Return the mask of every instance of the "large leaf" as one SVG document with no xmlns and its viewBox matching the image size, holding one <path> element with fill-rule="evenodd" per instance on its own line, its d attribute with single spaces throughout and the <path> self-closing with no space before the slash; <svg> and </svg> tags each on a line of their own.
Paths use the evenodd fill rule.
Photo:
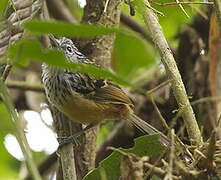
<svg viewBox="0 0 221 180">
<path fill-rule="evenodd" d="M 51 21 L 46 22 L 42 21 L 33 20 L 25 23 L 25 28 L 32 32 L 44 34 L 45 33 L 50 34 L 50 33 L 54 34 L 58 36 L 79 37 L 91 37 L 99 35 L 103 35 L 115 32 L 116 36 L 115 47 L 115 51 L 116 57 L 114 63 L 115 69 L 119 76 L 123 77 L 128 80 L 130 80 L 137 76 L 136 72 L 141 68 L 145 68 L 145 69 L 149 68 L 152 63 L 153 65 L 154 56 L 154 49 L 145 41 L 137 34 L 131 31 L 126 31 L 123 29 L 119 29 L 99 26 L 89 25 L 75 25 L 57 21 Z"/>
<path fill-rule="evenodd" d="M 14 131 L 12 120 L 11 122 L 11 117 L 2 101 L 0 99 L 0 131 L 6 133 L 4 134 L 8 133 L 12 133 L 13 129 Z"/>
<path fill-rule="evenodd" d="M 102 35 L 109 34 L 119 31 L 115 28 L 108 28 L 100 26 L 94 25 L 85 25 L 87 24 L 81 25 L 77 25 L 63 22 L 59 21 L 43 21 L 35 20 L 31 20 L 24 24 L 24 26 L 25 28 L 30 31 L 35 33 L 42 34 L 44 33 L 49 34 L 53 34 L 58 36 L 77 37 L 92 37 Z"/>
<path fill-rule="evenodd" d="M 7 179 L 14 178 L 18 179 L 19 173 L 19 162 L 9 154 L 4 145 L 4 138 L 7 134 L 11 133 L 15 133 L 14 123 L 12 122 L 11 117 L 5 105 L 2 100 L 1 98 L 0 100 L 0 155 L 1 153 L 0 162 L 0 179 Z M 0 94 L 1 96 L 1 92 L 0 90 Z"/>
<path fill-rule="evenodd" d="M 170 41 L 176 43 L 175 39 L 174 38 L 177 34 L 179 29 L 182 24 L 190 23 L 192 20 L 192 19 L 187 17 L 178 5 L 179 4 L 170 5 L 162 6 L 164 5 L 159 5 L 161 3 L 175 2 L 176 1 L 166 0 L 158 0 L 155 2 L 160 3 L 157 5 L 156 3 L 152 2 L 150 2 L 152 7 L 160 12 L 164 14 L 164 16 L 160 16 L 158 15 L 161 26 L 162 26 L 165 37 L 173 41 Z M 133 3 L 136 8 L 137 13 L 139 13 L 142 17 L 145 13 L 144 12 L 145 8 L 147 8 L 143 0 L 134 0 Z M 187 5 L 182 5 L 183 7 L 190 17 L 195 15 L 197 12 L 197 10 L 195 10 L 201 6 L 199 5 L 195 5 L 197 4 L 191 5 L 185 4 Z"/>
<path fill-rule="evenodd" d="M 156 52 L 153 47 L 149 45 L 149 44 L 136 34 L 131 32 L 130 33 L 123 32 L 125 33 L 118 33 L 116 37 L 115 44 L 115 53 L 116 59 L 114 62 L 114 67 L 116 71 L 121 77 L 126 77 L 129 81 L 129 79 L 133 79 L 137 77 L 140 68 L 141 69 L 147 69 L 151 67 L 154 63 L 154 53 L 156 56 Z"/>
<path fill-rule="evenodd" d="M 102 180 L 102 176 L 105 175 L 106 178 L 107 176 L 107 180 L 115 180 L 119 179 L 120 173 L 121 154 L 117 152 L 113 152 L 113 153 L 101 162 L 98 168 L 95 169 L 90 172 L 85 176 L 84 180 Z M 133 153 L 139 156 L 154 156 L 158 154 L 164 150 L 164 147 L 160 144 L 158 140 L 159 136 L 157 135 L 153 135 L 149 136 L 144 136 L 140 137 L 135 140 L 135 145 L 133 148 L 129 149 L 121 149 L 121 150 L 126 152 Z"/>
<path fill-rule="evenodd" d="M 20 166 L 19 161 L 18 161 L 13 157 L 9 154 L 5 147 L 3 143 L 4 141 L 5 134 L 1 132 L 0 133 L 0 155 L 1 153 L 0 162 L 0 179 L 2 180 L 11 179 L 15 179 L 13 180 L 19 179 L 19 170 Z"/>
<path fill-rule="evenodd" d="M 16 64 L 25 65 L 32 59 L 38 60 L 43 62 L 49 65 L 54 66 L 60 68 L 67 68 L 74 71 L 75 72 L 79 72 L 88 73 L 96 77 L 101 77 L 113 80 L 114 81 L 119 84 L 133 88 L 137 89 L 141 91 L 143 91 L 134 85 L 125 80 L 119 76 L 109 71 L 102 68 L 99 68 L 94 66 L 77 63 L 71 62 L 73 63 L 69 63 L 61 52 L 56 50 L 46 50 L 48 51 L 43 50 L 40 44 L 41 43 L 35 42 L 37 41 L 24 40 L 12 46 L 9 51 L 9 55 L 11 59 L 13 59 Z"/>
</svg>

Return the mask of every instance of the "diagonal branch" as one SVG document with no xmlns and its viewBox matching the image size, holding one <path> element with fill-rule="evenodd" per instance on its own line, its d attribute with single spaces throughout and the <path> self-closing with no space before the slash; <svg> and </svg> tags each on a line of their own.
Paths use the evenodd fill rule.
<svg viewBox="0 0 221 180">
<path fill-rule="evenodd" d="M 215 7 L 218 19 L 220 30 L 220 34 L 221 32 L 221 1 L 219 0 L 213 0 L 214 2 Z"/>
<path fill-rule="evenodd" d="M 171 84 L 173 91 L 175 97 L 179 106 L 180 110 L 184 110 L 182 116 L 185 122 L 190 140 L 192 144 L 198 145 L 202 140 L 199 128 L 192 108 L 189 101 L 187 94 L 178 69 L 174 58 L 166 40 L 164 36 L 160 25 L 156 16 L 152 10 L 148 8 L 146 8 L 143 15 L 144 19 L 145 22 L 149 30 L 153 40 L 160 53 L 162 62 L 164 64 L 167 74 L 168 78 L 171 79 Z M 149 6 L 149 3 L 144 0 L 143 2 L 148 4 Z"/>
</svg>

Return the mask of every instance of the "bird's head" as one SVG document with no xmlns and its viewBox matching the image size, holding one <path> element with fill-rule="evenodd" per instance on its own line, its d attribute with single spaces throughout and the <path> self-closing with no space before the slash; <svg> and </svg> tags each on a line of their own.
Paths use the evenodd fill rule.
<svg viewBox="0 0 221 180">
<path fill-rule="evenodd" d="M 87 60 L 87 59 L 78 49 L 74 44 L 72 40 L 65 37 L 61 38 L 55 38 L 55 37 L 50 35 L 50 37 L 49 35 L 50 41 L 52 45 L 52 47 L 54 47 L 62 51 L 65 55 L 68 61 L 77 62 L 83 62 Z"/>
</svg>

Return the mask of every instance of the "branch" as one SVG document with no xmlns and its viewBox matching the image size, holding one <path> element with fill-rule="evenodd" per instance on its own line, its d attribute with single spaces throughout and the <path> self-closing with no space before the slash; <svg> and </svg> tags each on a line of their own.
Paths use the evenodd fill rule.
<svg viewBox="0 0 221 180">
<path fill-rule="evenodd" d="M 152 44 L 153 42 L 148 31 L 142 26 L 134 20 L 131 17 L 124 13 L 121 13 L 120 19 L 123 24 L 127 26 L 134 31 L 140 33 L 146 40 Z"/>
<path fill-rule="evenodd" d="M 65 2 L 60 0 L 56 0 L 50 1 L 52 0 L 46 0 L 47 4 L 48 7 L 50 12 L 56 19 L 65 21 L 75 24 L 79 23 L 77 21 L 71 13 L 70 11 L 64 3 Z"/>
<path fill-rule="evenodd" d="M 83 22 L 90 23 L 88 24 L 93 24 L 102 25 L 106 27 L 118 27 L 119 25 L 120 20 L 121 4 L 121 0 L 109 1 L 106 5 L 106 10 L 104 13 L 104 6 L 106 2 L 106 0 L 99 0 L 95 1 L 87 0 L 87 3 L 84 9 Z M 107 36 L 97 37 L 87 41 L 87 46 L 88 44 L 87 52 L 83 53 L 86 54 L 89 59 L 94 59 L 96 63 L 104 67 L 108 68 L 112 67 L 111 66 L 110 62 L 115 38 L 115 35 L 105 35 Z"/>
<path fill-rule="evenodd" d="M 62 170 L 63 180 L 76 180 L 79 178 L 80 180 L 83 176 L 83 175 L 79 173 L 82 173 L 82 171 L 76 173 L 77 169 L 76 171 L 75 161 L 77 162 L 75 154 L 73 150 L 73 145 L 71 142 L 70 144 L 63 146 L 59 149 L 58 154 L 59 154 L 60 166 Z M 52 116 L 54 121 L 55 126 L 58 137 L 68 137 L 74 134 L 74 132 L 78 132 L 77 127 L 75 131 L 72 131 L 73 124 L 72 123 L 70 119 L 69 119 L 63 114 L 54 107 L 51 107 Z"/>
<path fill-rule="evenodd" d="M 7 64 L 4 68 L 4 70 L 2 74 L 2 77 L 1 78 L 4 83 L 7 78 L 11 70 L 12 66 L 13 65 Z"/>
<path fill-rule="evenodd" d="M 186 91 L 183 83 L 180 74 L 173 56 L 166 40 L 161 29 L 161 27 L 156 16 L 151 9 L 147 8 L 145 10 L 145 14 L 143 14 L 144 20 L 151 34 L 153 40 L 160 53 L 161 57 L 161 60 L 165 67 L 167 74 L 168 78 L 171 79 L 171 84 L 173 91 L 175 97 L 180 108 L 183 112 L 182 116 L 185 122 L 190 140 L 192 144 L 198 145 L 202 140 L 199 128 L 193 111 L 186 93 Z M 144 4 L 145 3 L 147 2 L 144 0 Z M 147 1 L 148 5 L 150 4 Z"/>
<path fill-rule="evenodd" d="M 97 0 L 95 1 L 87 0 L 87 3 L 84 9 L 83 22 L 85 23 L 102 25 L 106 27 L 117 27 L 119 26 L 120 18 L 121 4 L 121 0 L 108 1 L 104 0 Z M 101 36 L 86 40 L 81 40 L 79 43 L 81 47 L 80 49 L 84 50 L 84 54 L 90 59 L 94 59 L 96 63 L 104 67 L 109 68 L 111 67 L 111 58 L 113 46 L 115 38 L 115 35 L 107 35 L 105 36 Z M 87 161 L 91 162 L 91 164 L 89 168 L 94 168 L 95 164 L 95 159 L 96 151 L 95 153 L 96 139 L 96 134 L 97 130 L 92 130 L 94 131 L 90 131 L 90 134 L 87 133 L 86 143 L 89 148 L 90 152 L 88 151 L 86 155 L 85 153 L 86 161 L 87 163 Z"/>
<path fill-rule="evenodd" d="M 217 16 L 218 18 L 219 25 L 220 29 L 220 34 L 221 32 L 221 1 L 219 0 L 213 0 L 214 2 L 215 7 Z"/>
<path fill-rule="evenodd" d="M 6 85 L 8 88 L 12 88 L 21 90 L 30 91 L 40 92 L 44 92 L 44 89 L 42 84 L 31 84 L 24 81 L 8 81 L 7 80 Z"/>
<path fill-rule="evenodd" d="M 77 177 L 84 177 L 80 173 L 80 171 L 77 175 L 76 170 L 77 172 L 75 163 L 76 161 L 77 163 L 75 154 L 73 148 L 74 150 L 74 144 L 70 143 L 58 149 L 58 151 L 60 159 L 60 167 L 57 173 L 57 177 L 62 177 L 63 175 L 63 180 L 75 180 L 80 179 Z M 77 131 L 72 131 L 74 125 L 68 117 L 67 117 L 55 107 L 50 107 L 51 110 L 54 123 L 58 137 L 58 138 L 63 137 L 67 137 L 73 135 L 74 132 L 78 132 L 80 130 L 74 129 Z M 49 14 L 46 2 L 44 0 L 43 2 L 43 10 L 41 15 L 41 19 L 49 20 Z M 48 37 L 49 36 L 43 36 L 43 42 L 46 48 L 50 48 L 50 41 Z"/>
</svg>

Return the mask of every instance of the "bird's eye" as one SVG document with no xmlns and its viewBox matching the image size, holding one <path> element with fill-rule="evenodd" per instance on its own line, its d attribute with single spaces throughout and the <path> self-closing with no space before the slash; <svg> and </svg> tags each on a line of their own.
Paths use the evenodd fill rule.
<svg viewBox="0 0 221 180">
<path fill-rule="evenodd" d="M 72 49 L 71 46 L 67 46 L 67 51 L 70 53 L 72 53 Z"/>
</svg>

